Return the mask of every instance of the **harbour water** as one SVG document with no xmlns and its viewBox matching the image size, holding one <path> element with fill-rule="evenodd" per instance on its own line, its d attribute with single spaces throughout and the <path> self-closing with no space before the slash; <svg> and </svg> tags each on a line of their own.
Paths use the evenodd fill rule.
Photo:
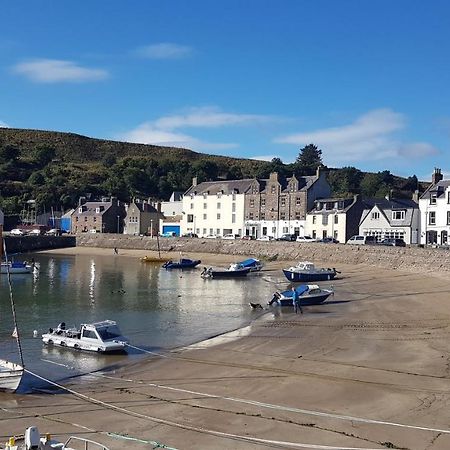
<svg viewBox="0 0 450 450">
<path fill-rule="evenodd" d="M 77 326 L 81 323 L 109 319 L 116 320 L 122 332 L 133 346 L 150 351 L 163 352 L 173 348 L 188 345 L 245 325 L 258 316 L 259 312 L 251 309 L 248 303 L 257 299 L 262 303 L 267 301 L 274 287 L 259 274 L 245 279 L 204 280 L 200 276 L 200 269 L 187 271 L 165 270 L 158 264 L 143 263 L 138 259 L 113 255 L 109 257 L 77 255 L 73 256 L 36 254 L 32 256 L 40 268 L 32 275 L 12 275 L 13 290 L 25 363 L 28 369 L 54 381 L 123 363 L 147 355 L 131 348 L 123 355 L 102 355 L 44 346 L 40 338 L 42 333 L 62 322 L 69 326 Z M 10 336 L 13 329 L 6 276 L 1 276 L 0 284 L 0 357 L 13 358 L 15 351 L 15 340 Z M 32 337 L 35 329 L 38 337 Z"/>
</svg>

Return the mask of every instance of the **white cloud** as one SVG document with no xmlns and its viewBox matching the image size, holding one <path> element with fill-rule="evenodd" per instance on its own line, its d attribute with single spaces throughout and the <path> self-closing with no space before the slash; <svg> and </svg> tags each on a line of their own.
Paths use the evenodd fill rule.
<svg viewBox="0 0 450 450">
<path fill-rule="evenodd" d="M 181 59 L 189 57 L 193 54 L 193 50 L 191 47 L 172 43 L 160 43 L 139 47 L 135 52 L 136 55 L 143 58 L 154 59 Z"/>
<path fill-rule="evenodd" d="M 314 131 L 282 136 L 273 141 L 277 143 L 290 144 L 301 146 L 313 143 L 323 150 L 325 162 L 333 164 L 342 164 L 366 160 L 378 160 L 396 157 L 421 157 L 438 153 L 437 149 L 427 142 L 402 142 L 395 138 L 395 133 L 406 128 L 406 119 L 404 115 L 386 108 L 370 111 L 356 119 L 353 123 L 339 127 L 333 127 Z"/>
<path fill-rule="evenodd" d="M 79 82 L 97 81 L 105 79 L 109 77 L 108 71 L 101 69 L 89 68 L 83 67 L 73 61 L 46 59 L 34 59 L 19 63 L 13 67 L 13 72 L 24 76 L 32 81 L 40 83 Z"/>
<path fill-rule="evenodd" d="M 154 121 L 145 122 L 139 125 L 135 128 L 119 136 L 120 139 L 124 139 L 131 142 L 136 142 L 150 144 L 184 147 L 205 151 L 229 149 L 238 147 L 237 143 L 219 143 L 204 141 L 195 137 L 180 131 L 180 130 L 190 128 L 216 128 L 228 126 L 232 126 L 257 125 L 278 119 L 270 116 L 230 113 L 224 112 L 215 107 L 199 107 L 197 108 L 189 108 L 182 113 L 160 117 Z"/>
<path fill-rule="evenodd" d="M 9 125 L 4 122 L 0 120 L 0 128 L 9 128 Z"/>
</svg>

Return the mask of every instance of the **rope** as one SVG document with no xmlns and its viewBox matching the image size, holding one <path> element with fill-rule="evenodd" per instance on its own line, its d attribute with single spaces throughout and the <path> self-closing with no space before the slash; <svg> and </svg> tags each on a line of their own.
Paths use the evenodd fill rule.
<svg viewBox="0 0 450 450">
<path fill-rule="evenodd" d="M 217 431 L 191 425 L 184 424 L 151 416 L 126 409 L 94 398 L 86 395 L 47 379 L 27 369 L 26 372 L 33 376 L 54 386 L 64 390 L 77 397 L 94 404 L 119 412 L 139 418 L 166 425 L 173 427 L 201 433 L 227 439 L 233 439 L 247 442 L 282 446 L 286 448 L 300 448 L 324 450 L 380 450 L 373 448 L 324 446 L 323 445 L 298 443 L 285 441 L 271 440 L 239 435 Z"/>
</svg>

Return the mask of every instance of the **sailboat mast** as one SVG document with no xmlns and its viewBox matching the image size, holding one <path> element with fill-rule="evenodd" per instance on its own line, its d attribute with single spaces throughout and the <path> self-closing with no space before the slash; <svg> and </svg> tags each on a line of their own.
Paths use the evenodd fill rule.
<svg viewBox="0 0 450 450">
<path fill-rule="evenodd" d="M 24 367 L 23 353 L 22 350 L 19 331 L 19 328 L 17 324 L 16 313 L 15 305 L 13 297 L 11 280 L 9 263 L 5 239 L 3 239 L 3 248 L 6 265 L 8 285 L 9 287 L 10 301 L 12 310 L 13 320 L 16 332 L 15 335 L 16 340 L 19 352 L 20 360 L 22 367 Z"/>
</svg>

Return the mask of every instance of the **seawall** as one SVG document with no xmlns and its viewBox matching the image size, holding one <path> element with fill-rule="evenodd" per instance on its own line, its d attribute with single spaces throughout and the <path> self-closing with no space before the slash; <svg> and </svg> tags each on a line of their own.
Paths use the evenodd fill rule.
<svg viewBox="0 0 450 450">
<path fill-rule="evenodd" d="M 76 240 L 75 236 L 4 236 L 6 247 L 9 254 L 16 253 L 24 253 L 39 250 L 61 248 L 72 247 L 76 246 Z"/>
<path fill-rule="evenodd" d="M 399 269 L 409 271 L 450 273 L 450 251 L 441 249 L 410 247 L 364 246 L 337 244 L 332 244 L 262 241 L 253 241 L 189 238 L 159 238 L 159 248 L 163 252 L 203 253 L 224 254 L 240 256 L 251 256 L 263 259 L 274 259 L 291 261 L 308 260 L 320 262 L 326 266 L 339 268 L 338 263 L 355 264 L 366 264 L 391 269 Z M 158 251 L 158 242 L 156 238 L 136 236 L 111 234 L 84 234 L 76 236 L 76 246 L 127 249 L 136 249 L 154 251 Z"/>
</svg>

